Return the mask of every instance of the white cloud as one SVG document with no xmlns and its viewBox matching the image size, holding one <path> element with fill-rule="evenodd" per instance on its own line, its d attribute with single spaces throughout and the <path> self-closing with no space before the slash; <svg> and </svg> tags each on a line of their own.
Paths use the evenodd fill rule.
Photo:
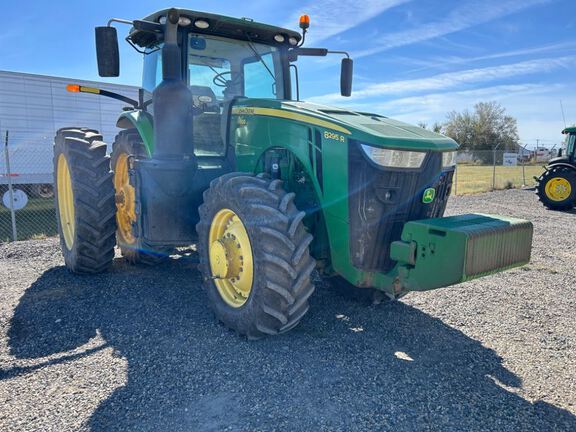
<svg viewBox="0 0 576 432">
<path fill-rule="evenodd" d="M 480 56 L 472 57 L 460 57 L 456 56 L 448 57 L 438 57 L 425 60 L 421 59 L 405 59 L 421 67 L 408 71 L 411 73 L 434 68 L 442 68 L 448 66 L 459 64 L 468 64 L 488 60 L 492 60 L 513 57 L 528 56 L 532 56 L 536 54 L 545 54 L 562 51 L 571 50 L 576 49 L 576 42 L 570 41 L 522 49 L 513 50 Z"/>
<path fill-rule="evenodd" d="M 531 83 L 500 85 L 471 90 L 447 92 L 443 93 L 433 93 L 396 99 L 373 103 L 366 102 L 359 104 L 352 104 L 348 107 L 359 110 L 374 110 L 385 115 L 402 116 L 409 116 L 425 122 L 442 120 L 448 111 L 455 110 L 461 110 L 473 107 L 477 102 L 491 100 L 506 102 L 514 101 L 518 98 L 524 98 L 528 96 L 555 94 L 564 86 L 558 85 L 551 86 Z"/>
<path fill-rule="evenodd" d="M 405 30 L 388 34 L 376 40 L 374 47 L 353 53 L 355 58 L 371 55 L 386 50 L 425 41 L 460 31 L 474 26 L 488 22 L 519 12 L 528 8 L 550 2 L 550 0 L 514 0 L 491 2 L 484 0 L 478 0 L 463 4 L 449 13 L 447 17 L 441 20 L 421 25 Z"/>
<path fill-rule="evenodd" d="M 362 89 L 353 92 L 352 99 L 364 99 L 388 95 L 435 91 L 455 88 L 464 85 L 483 83 L 537 73 L 544 73 L 563 68 L 573 67 L 576 63 L 576 56 L 566 56 L 555 58 L 546 58 L 483 68 L 471 69 L 462 71 L 445 73 L 421 79 L 403 80 L 369 85 Z M 322 96 L 318 96 L 310 99 L 320 103 L 340 102 L 344 99 L 339 94 L 335 93 Z"/>
<path fill-rule="evenodd" d="M 284 27 L 292 28 L 298 21 L 299 16 L 303 14 L 308 14 L 311 19 L 311 27 L 306 37 L 308 46 L 320 41 L 341 33 L 379 15 L 390 8 L 406 3 L 413 0 L 364 0 L 360 1 L 354 0 L 317 0 L 309 3 L 303 7 L 299 7 Z"/>
</svg>

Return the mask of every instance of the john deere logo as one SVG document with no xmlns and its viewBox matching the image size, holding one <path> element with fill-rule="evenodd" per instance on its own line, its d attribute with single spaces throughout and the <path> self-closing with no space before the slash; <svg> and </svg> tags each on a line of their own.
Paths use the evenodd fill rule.
<svg viewBox="0 0 576 432">
<path fill-rule="evenodd" d="M 436 192 L 434 188 L 428 188 L 423 192 L 422 202 L 427 204 L 433 202 Z"/>
</svg>

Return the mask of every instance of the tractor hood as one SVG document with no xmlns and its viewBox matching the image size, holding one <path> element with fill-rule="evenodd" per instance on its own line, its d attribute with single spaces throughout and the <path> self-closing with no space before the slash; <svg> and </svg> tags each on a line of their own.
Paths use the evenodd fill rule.
<svg viewBox="0 0 576 432">
<path fill-rule="evenodd" d="M 234 111 L 238 112 L 254 109 L 264 115 L 275 115 L 317 125 L 326 129 L 341 133 L 347 138 L 356 140 L 364 143 L 387 148 L 420 151 L 452 151 L 458 149 L 458 144 L 452 139 L 431 131 L 377 114 L 353 111 L 335 107 L 304 102 L 286 101 L 275 101 L 260 99 L 246 99 L 239 102 Z"/>
<path fill-rule="evenodd" d="M 439 151 L 454 150 L 458 149 L 458 144 L 453 140 L 440 134 L 412 125 L 385 117 L 378 114 L 353 111 L 341 108 L 304 102 L 284 102 L 281 106 L 293 108 L 308 114 L 326 117 L 350 130 L 352 138 L 360 141 L 385 147 L 406 149 L 408 147 L 419 150 L 434 150 Z"/>
</svg>

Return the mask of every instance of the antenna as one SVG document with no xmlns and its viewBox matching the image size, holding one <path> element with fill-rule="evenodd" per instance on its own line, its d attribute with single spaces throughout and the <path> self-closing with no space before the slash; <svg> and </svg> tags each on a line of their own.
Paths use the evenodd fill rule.
<svg viewBox="0 0 576 432">
<path fill-rule="evenodd" d="M 565 116 L 565 114 L 562 101 L 560 98 L 560 103 L 561 109 L 564 125 L 565 129 L 567 126 Z"/>
</svg>

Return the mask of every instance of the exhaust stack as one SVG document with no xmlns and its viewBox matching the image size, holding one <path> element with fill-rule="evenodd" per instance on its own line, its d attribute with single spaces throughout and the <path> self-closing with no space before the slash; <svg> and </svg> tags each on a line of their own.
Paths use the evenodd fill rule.
<svg viewBox="0 0 576 432">
<path fill-rule="evenodd" d="M 171 9 L 168 13 L 166 20 L 164 38 L 164 45 L 162 49 L 162 74 L 163 80 L 153 92 L 154 125 L 155 123 L 154 134 L 155 145 L 153 158 L 164 159 L 194 159 L 192 108 L 192 94 L 185 82 L 182 75 L 182 54 L 177 39 L 180 15 L 177 9 Z"/>
<path fill-rule="evenodd" d="M 193 185 L 198 166 L 194 153 L 192 107 L 192 95 L 182 76 L 181 48 L 178 44 L 178 26 L 180 15 L 178 9 L 171 9 L 166 19 L 162 52 L 162 68 L 163 80 L 153 92 L 154 132 L 154 149 L 151 159 L 136 160 L 137 182 L 139 186 L 139 201 L 141 212 L 141 237 L 149 244 L 180 244 L 193 241 L 195 234 L 195 219 L 190 209 L 197 207 Z"/>
</svg>

